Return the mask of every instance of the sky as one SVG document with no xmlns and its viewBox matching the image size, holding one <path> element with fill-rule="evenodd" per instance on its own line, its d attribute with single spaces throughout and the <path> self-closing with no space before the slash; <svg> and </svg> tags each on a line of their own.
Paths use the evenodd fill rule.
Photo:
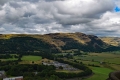
<svg viewBox="0 0 120 80">
<path fill-rule="evenodd" d="M 90 34 L 100 36 L 109 36 L 120 37 L 120 0 L 0 0 L 0 34 L 40 34 L 57 33 L 61 32 L 62 33 L 68 33 L 81 32 L 86 34 Z"/>
</svg>

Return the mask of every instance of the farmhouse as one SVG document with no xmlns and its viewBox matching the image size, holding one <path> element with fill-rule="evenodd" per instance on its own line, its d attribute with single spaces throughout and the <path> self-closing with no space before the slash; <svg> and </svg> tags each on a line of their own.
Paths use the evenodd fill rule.
<svg viewBox="0 0 120 80">
<path fill-rule="evenodd" d="M 7 78 L 2 79 L 4 80 L 23 80 L 23 76 L 19 76 L 19 77 Z"/>
</svg>

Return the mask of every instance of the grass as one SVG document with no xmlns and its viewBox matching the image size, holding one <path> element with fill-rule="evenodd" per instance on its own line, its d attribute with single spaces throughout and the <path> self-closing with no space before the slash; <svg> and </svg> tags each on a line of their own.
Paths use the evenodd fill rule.
<svg viewBox="0 0 120 80">
<path fill-rule="evenodd" d="M 19 60 L 16 58 L 9 58 L 7 59 L 0 59 L 0 60 L 5 61 L 10 61 Z"/>
<path fill-rule="evenodd" d="M 35 62 L 33 63 L 33 61 L 21 61 L 20 63 L 19 61 L 19 64 L 41 64 L 41 61 L 34 61 Z"/>
<path fill-rule="evenodd" d="M 77 56 L 73 57 L 76 59 L 87 60 L 89 60 L 90 61 L 94 59 L 96 61 L 102 61 L 107 58 L 104 57 L 96 56 L 84 55 L 86 56 Z"/>
<path fill-rule="evenodd" d="M 111 59 L 106 59 L 105 61 L 110 63 L 119 64 L 120 64 L 120 58 L 113 58 Z"/>
<path fill-rule="evenodd" d="M 18 55 L 16 54 L 9 54 L 13 57 L 12 58 L 4 59 L 0 59 L 0 60 L 5 61 L 9 61 L 18 60 L 18 58 L 14 58 L 14 55 Z M 3 55 L 5 54 L 0 54 Z"/>
<path fill-rule="evenodd" d="M 89 53 L 88 55 L 84 55 L 80 56 L 82 55 L 78 56 L 74 56 L 74 59 L 82 60 L 86 60 L 90 61 L 94 60 L 95 61 L 99 61 L 99 62 L 103 61 L 116 64 L 120 64 L 120 55 L 116 54 L 106 53 Z"/>
<path fill-rule="evenodd" d="M 84 64 L 89 65 L 87 64 L 92 64 L 99 65 L 100 67 L 100 63 L 98 62 L 88 61 L 84 61 L 80 60 L 80 62 L 82 62 Z"/>
<path fill-rule="evenodd" d="M 116 70 L 120 70 L 120 65 L 112 64 L 110 64 L 110 67 L 114 68 Z"/>
<path fill-rule="evenodd" d="M 93 67 L 91 69 L 93 70 L 94 74 L 93 76 L 86 79 L 83 80 L 106 80 L 108 77 L 109 73 L 113 71 L 113 70 L 106 68 Z"/>
<path fill-rule="evenodd" d="M 85 80 L 106 80 L 108 77 L 109 73 L 115 70 L 120 70 L 120 65 L 117 64 L 120 64 L 120 53 L 119 55 L 117 51 L 117 55 L 115 51 L 114 53 L 112 52 L 107 52 L 105 53 L 90 53 L 87 55 L 74 56 L 74 60 L 75 59 L 80 62 L 84 62 L 82 63 L 87 65 L 90 64 L 98 65 L 101 67 L 97 67 L 87 66 L 91 68 L 94 74 L 88 78 L 84 79 Z M 106 64 L 100 64 L 100 62 L 106 62 Z M 93 60 L 95 61 L 92 61 Z M 105 66 L 106 65 L 108 66 Z"/>
<path fill-rule="evenodd" d="M 56 72 L 60 72 L 71 73 L 75 73 L 84 72 L 81 70 L 75 71 L 63 70 L 56 70 Z"/>
<path fill-rule="evenodd" d="M 28 55 L 30 56 L 23 56 L 21 59 L 21 60 L 26 61 L 37 61 L 42 59 L 42 57 L 40 56 L 32 56 Z"/>
</svg>

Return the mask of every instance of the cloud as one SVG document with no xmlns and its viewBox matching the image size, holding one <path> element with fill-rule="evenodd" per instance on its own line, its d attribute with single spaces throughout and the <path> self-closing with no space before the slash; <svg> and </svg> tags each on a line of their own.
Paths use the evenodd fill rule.
<svg viewBox="0 0 120 80">
<path fill-rule="evenodd" d="M 56 1 L 55 4 L 54 4 L 57 9 L 57 10 L 58 11 L 54 12 L 54 16 L 57 21 L 58 19 L 61 24 L 63 23 L 64 24 L 71 24 L 71 21 L 76 23 L 72 23 L 74 24 L 79 24 L 83 22 L 83 23 L 86 22 L 90 21 L 90 20 L 95 18 L 99 18 L 99 16 L 107 11 L 109 11 L 113 10 L 114 4 L 112 0 L 104 0 L 106 1 L 98 0 L 67 0 L 63 1 Z M 109 5 L 109 6 L 105 4 L 108 3 Z M 91 7 L 92 6 L 94 7 Z"/>
<path fill-rule="evenodd" d="M 118 33 L 120 32 L 119 28 L 120 18 L 120 12 L 116 13 L 114 10 L 117 4 L 118 8 L 120 5 L 120 1 L 118 0 L 0 0 L 0 32 L 3 33 L 29 33 L 33 34 L 34 33 L 43 34 L 47 33 L 64 32 L 81 32 L 89 34 L 93 34 L 102 36 L 106 36 L 110 34 L 113 36 L 113 35 L 120 36 Z"/>
<path fill-rule="evenodd" d="M 4 5 L 6 3 L 10 1 L 13 1 L 11 0 L 0 0 L 0 5 Z"/>
</svg>

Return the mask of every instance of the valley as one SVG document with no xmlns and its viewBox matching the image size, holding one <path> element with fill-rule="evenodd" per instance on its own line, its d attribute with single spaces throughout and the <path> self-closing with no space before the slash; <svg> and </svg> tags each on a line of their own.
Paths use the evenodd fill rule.
<svg viewBox="0 0 120 80">
<path fill-rule="evenodd" d="M 19 34 L 1 34 L 0 37 L 0 71 L 5 71 L 6 75 L 6 77 L 12 77 L 23 76 L 23 80 L 44 80 L 48 79 L 49 80 L 97 80 L 99 77 L 99 80 L 105 80 L 109 77 L 109 73 L 118 70 L 116 71 L 120 70 L 120 47 L 118 42 L 119 42 L 118 38 L 113 40 L 112 41 L 110 37 L 111 42 L 105 42 L 110 38 L 100 38 L 96 36 L 92 35 L 87 35 L 83 33 L 53 33 L 49 34 L 41 35 Z M 16 68 L 19 66 L 18 70 Z M 117 45 L 114 44 L 117 43 Z M 19 72 L 19 74 L 16 73 Z"/>
</svg>

